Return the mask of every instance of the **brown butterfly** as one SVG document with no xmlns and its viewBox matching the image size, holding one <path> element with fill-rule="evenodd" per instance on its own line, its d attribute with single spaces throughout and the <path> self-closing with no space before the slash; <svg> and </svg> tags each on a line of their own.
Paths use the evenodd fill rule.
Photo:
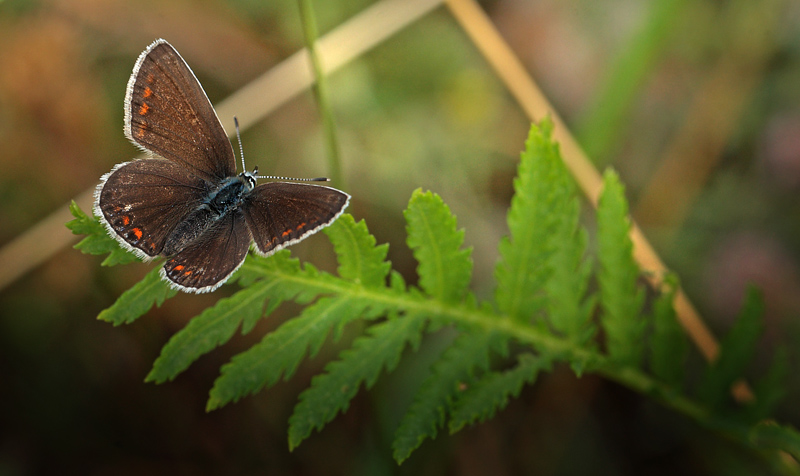
<svg viewBox="0 0 800 476">
<path fill-rule="evenodd" d="M 102 177 L 95 194 L 94 210 L 110 233 L 124 247 L 147 261 L 161 255 L 167 257 L 160 274 L 175 288 L 188 292 L 200 293 L 213 291 L 225 282 L 243 263 L 252 241 L 257 254 L 265 256 L 298 242 L 332 223 L 349 204 L 350 195 L 332 188 L 299 183 L 273 182 L 257 185 L 257 167 L 252 173 L 244 170 L 237 175 L 233 148 L 204 90 L 187 64 L 174 48 L 162 38 L 150 45 L 138 58 L 127 86 L 125 101 L 124 131 L 129 140 L 153 156 L 119 164 Z"/>
</svg>

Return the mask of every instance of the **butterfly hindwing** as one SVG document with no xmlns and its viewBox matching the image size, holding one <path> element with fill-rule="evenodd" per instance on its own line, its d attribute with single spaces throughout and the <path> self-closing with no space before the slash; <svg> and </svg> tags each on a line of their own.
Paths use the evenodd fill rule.
<svg viewBox="0 0 800 476">
<path fill-rule="evenodd" d="M 245 199 L 241 208 L 254 239 L 257 251 L 262 255 L 268 255 L 297 242 L 330 224 L 341 214 L 348 204 L 350 196 L 333 188 L 295 183 L 273 182 L 257 186 Z"/>
<path fill-rule="evenodd" d="M 162 276 L 175 287 L 184 291 L 199 293 L 213 291 L 227 280 L 230 275 L 240 267 L 246 256 L 252 239 L 243 215 L 237 210 L 224 216 L 193 242 L 177 254 L 166 261 L 162 270 Z"/>
<path fill-rule="evenodd" d="M 204 196 L 208 193 L 208 183 L 193 175 L 183 165 L 164 159 L 142 159 L 119 164 L 104 176 L 96 192 L 95 213 L 102 218 L 110 234 L 130 250 L 146 260 L 160 254 L 163 250 L 165 242 L 176 225 L 201 204 Z"/>
<path fill-rule="evenodd" d="M 146 49 L 137 60 L 127 88 L 125 103 L 125 134 L 132 141 L 145 150 L 182 164 L 195 174 L 209 181 L 235 175 L 235 160 L 232 147 L 214 109 L 197 79 L 187 64 L 174 48 L 164 40 L 157 40 Z"/>
</svg>

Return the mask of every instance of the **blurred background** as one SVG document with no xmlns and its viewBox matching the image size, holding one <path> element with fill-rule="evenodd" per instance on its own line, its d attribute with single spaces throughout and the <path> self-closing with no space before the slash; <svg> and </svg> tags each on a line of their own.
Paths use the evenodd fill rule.
<svg viewBox="0 0 800 476">
<path fill-rule="evenodd" d="M 253 330 L 201 359 L 175 381 L 158 386 L 142 383 L 160 349 L 191 317 L 234 289 L 201 296 L 178 295 L 131 325 L 115 328 L 94 318 L 151 268 L 145 264 L 101 269 L 100 259 L 42 239 L 24 245 L 57 252 L 0 288 L 0 476 L 35 474 L 329 474 L 516 475 L 752 474 L 763 469 L 758 460 L 634 393 L 589 375 L 578 380 L 566 367 L 544 376 L 491 421 L 426 443 L 399 469 L 391 458 L 391 438 L 419 379 L 442 347 L 434 335 L 370 392 L 361 392 L 345 414 L 289 454 L 286 423 L 297 397 L 343 343 L 331 343 L 290 380 L 210 414 L 203 407 L 220 365 L 299 311 L 287 305 Z M 777 346 L 787 346 L 795 370 L 800 330 L 800 3 L 790 0 L 496 0 L 479 2 L 598 167 L 614 166 L 626 184 L 632 212 L 669 267 L 676 271 L 707 324 L 720 336 L 729 329 L 749 282 L 761 287 L 766 299 L 766 330 L 753 372 L 763 369 Z M 139 153 L 122 135 L 124 89 L 138 54 L 155 39 L 163 36 L 181 52 L 216 104 L 303 47 L 296 1 L 5 0 L 0 9 L 0 251 L 96 184 L 102 174 Z M 341 187 L 354 196 L 349 212 L 366 222 L 379 243 L 389 243 L 391 263 L 413 284 L 416 265 L 404 242 L 403 208 L 416 187 L 438 192 L 460 220 L 475 261 L 473 288 L 480 297 L 491 297 L 497 242 L 507 231 L 505 220 L 516 166 L 530 123 L 446 7 L 439 5 L 329 76 L 329 91 L 338 128 L 344 175 Z M 248 167 L 274 175 L 316 176 L 329 174 L 318 112 L 311 92 L 305 91 L 242 133 Z M 368 0 L 314 1 L 321 35 L 379 2 Z M 331 271 L 335 266 L 326 237 L 318 235 L 292 248 L 295 255 Z M 790 379 L 779 419 L 800 426 L 798 378 Z M 42 232 L 54 241 L 70 232 L 59 226 Z M 697 354 L 688 363 L 699 374 L 704 364 Z M 586 224 L 591 230 L 593 211 L 585 203 Z M 0 274 L 15 274 L 10 264 Z"/>
</svg>

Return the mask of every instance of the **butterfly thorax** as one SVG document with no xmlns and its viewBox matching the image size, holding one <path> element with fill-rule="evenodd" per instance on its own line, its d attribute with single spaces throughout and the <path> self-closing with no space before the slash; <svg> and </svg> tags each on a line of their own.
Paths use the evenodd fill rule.
<svg viewBox="0 0 800 476">
<path fill-rule="evenodd" d="M 229 177 L 221 182 L 217 188 L 210 193 L 204 202 L 211 210 L 216 215 L 220 217 L 224 215 L 241 204 L 243 197 L 255 187 L 255 179 L 250 172 L 245 172 L 234 177 Z"/>
</svg>

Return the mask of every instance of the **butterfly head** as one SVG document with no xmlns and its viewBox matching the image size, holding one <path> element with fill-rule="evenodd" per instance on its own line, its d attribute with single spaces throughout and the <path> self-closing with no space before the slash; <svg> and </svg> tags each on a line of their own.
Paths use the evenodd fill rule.
<svg viewBox="0 0 800 476">
<path fill-rule="evenodd" d="M 258 173 L 258 167 L 256 166 L 253 172 L 249 172 L 245 170 L 245 171 L 239 174 L 240 178 L 245 185 L 245 190 L 248 192 L 255 188 L 257 182 L 257 178 L 259 178 Z"/>
</svg>

